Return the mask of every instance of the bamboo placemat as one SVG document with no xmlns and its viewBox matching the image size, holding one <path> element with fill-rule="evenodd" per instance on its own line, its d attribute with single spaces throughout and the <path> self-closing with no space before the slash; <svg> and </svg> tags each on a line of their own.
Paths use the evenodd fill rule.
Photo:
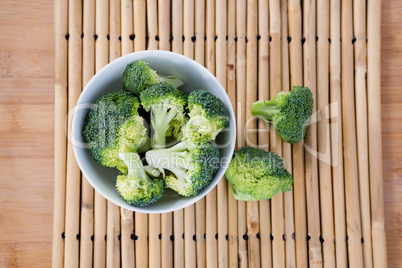
<svg viewBox="0 0 402 268">
<path fill-rule="evenodd" d="M 380 53 L 381 47 L 381 0 L 322 0 L 318 1 L 280 0 L 72 0 L 55 0 L 55 76 L 55 185 L 53 247 L 53 267 L 228 267 L 387 267 L 382 178 Z M 96 71 L 121 55 L 145 49 L 162 49 L 184 54 L 204 65 L 216 76 L 227 91 L 237 116 L 237 147 L 249 145 L 276 152 L 284 158 L 288 170 L 294 175 L 293 191 L 277 195 L 269 201 L 243 202 L 234 200 L 225 179 L 203 199 L 192 206 L 176 212 L 158 215 L 135 213 L 120 208 L 107 201 L 94 190 L 80 173 L 72 148 L 65 136 L 67 112 L 74 107 L 81 91 Z M 270 99 L 278 92 L 291 90 L 294 85 L 308 86 L 313 92 L 316 112 L 308 129 L 304 142 L 293 145 L 281 142 L 274 130 L 252 118 L 249 106 L 258 99 Z"/>
</svg>

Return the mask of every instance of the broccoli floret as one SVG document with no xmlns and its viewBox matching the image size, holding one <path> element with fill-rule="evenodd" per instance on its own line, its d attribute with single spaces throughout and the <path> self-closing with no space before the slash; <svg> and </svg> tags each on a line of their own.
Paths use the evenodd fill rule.
<svg viewBox="0 0 402 268">
<path fill-rule="evenodd" d="M 271 198 L 277 193 L 290 190 L 293 180 L 291 175 L 286 169 L 283 161 L 277 154 L 252 147 L 244 147 L 239 150 L 235 151 L 232 159 L 227 169 L 225 174 L 236 200 L 253 201 L 263 200 Z"/>
<path fill-rule="evenodd" d="M 140 93 L 140 97 L 143 108 L 147 111 L 151 113 L 151 127 L 153 132 L 152 134 L 151 147 L 161 149 L 166 147 L 166 137 L 170 135 L 177 135 L 177 128 L 185 124 L 185 113 L 184 109 L 187 102 L 187 94 L 180 90 L 166 83 L 161 83 L 152 85 Z"/>
<path fill-rule="evenodd" d="M 147 66 L 147 63 L 140 60 L 139 61 L 128 64 L 125 69 L 123 73 L 123 84 L 125 89 L 137 95 L 137 96 L 145 89 L 149 86 L 153 84 L 164 82 L 168 83 L 177 88 L 184 84 L 180 79 L 172 76 L 162 76 L 157 74 L 156 71 Z"/>
<path fill-rule="evenodd" d="M 213 176 L 219 168 L 219 151 L 216 145 L 210 142 L 198 142 L 194 143 L 187 141 L 183 141 L 168 149 L 153 150 L 146 152 L 146 160 L 149 165 L 162 171 L 166 174 L 165 178 L 166 186 L 184 196 L 194 196 L 198 194 L 200 190 L 209 185 L 212 180 Z"/>
<path fill-rule="evenodd" d="M 154 203 L 162 197 L 165 190 L 165 184 L 163 180 L 156 178 L 161 173 L 149 167 L 144 167 L 138 154 L 134 153 L 120 153 L 119 156 L 125 163 L 128 168 L 128 175 L 118 175 L 116 182 L 116 188 L 123 199 L 129 204 L 140 207 L 146 206 Z"/>
<path fill-rule="evenodd" d="M 105 166 L 112 167 L 116 167 L 126 174 L 127 169 L 125 163 L 117 156 L 121 152 L 136 152 L 138 148 L 144 145 L 147 140 L 147 129 L 145 128 L 143 118 L 138 115 L 139 100 L 131 93 L 123 90 L 117 90 L 105 94 L 96 101 L 86 116 L 82 132 L 83 138 L 91 152 L 93 158 L 98 162 Z"/>
<path fill-rule="evenodd" d="M 222 129 L 228 126 L 229 122 L 228 112 L 223 102 L 218 98 L 206 90 L 201 89 L 191 92 L 188 98 L 189 121 L 188 121 L 183 129 L 183 133 L 184 139 L 189 139 L 195 141 L 210 140 L 214 140 Z"/>
<path fill-rule="evenodd" d="M 252 104 L 251 113 L 261 119 L 267 122 L 272 123 L 278 134 L 285 142 L 292 143 L 298 143 L 304 136 L 306 127 L 308 124 L 312 113 L 314 101 L 312 96 L 312 92 L 306 87 L 295 86 L 292 91 L 286 93 L 282 92 L 278 93 L 275 98 L 269 101 L 258 101 Z"/>
</svg>

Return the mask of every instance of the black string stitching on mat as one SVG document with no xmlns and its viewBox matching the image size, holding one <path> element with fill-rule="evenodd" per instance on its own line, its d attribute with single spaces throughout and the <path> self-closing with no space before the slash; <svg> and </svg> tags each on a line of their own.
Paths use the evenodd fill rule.
<svg viewBox="0 0 402 268">
<path fill-rule="evenodd" d="M 320 236 L 319 239 L 321 243 L 324 243 L 324 240 L 322 236 Z"/>
<path fill-rule="evenodd" d="M 132 41 L 136 38 L 136 34 L 130 34 L 128 38 Z M 302 44 L 306 43 L 306 38 L 304 37 L 300 39 Z M 292 40 L 292 37 L 288 35 L 287 40 L 289 44 Z M 65 36 L 65 40 L 69 40 L 70 36 L 69 32 Z M 192 36 L 191 39 L 192 42 L 196 42 L 196 36 Z M 261 35 L 257 34 L 255 39 L 259 40 L 261 39 Z M 169 37 L 169 42 L 172 42 L 174 39 L 173 35 Z M 352 44 L 354 44 L 357 40 L 355 37 L 351 40 Z M 94 33 L 94 38 L 95 42 L 98 38 L 98 35 Z M 160 41 L 160 39 L 158 35 L 156 35 L 155 38 L 156 41 Z M 149 36 L 147 34 L 144 38 L 148 41 L 149 40 Z M 110 41 L 110 36 L 108 33 L 106 37 L 108 41 L 109 39 Z M 236 42 L 238 41 L 238 37 L 236 36 L 235 35 L 234 40 Z M 82 40 L 84 37 L 84 33 L 83 32 L 80 36 Z M 328 38 L 328 41 L 329 45 L 332 41 L 331 38 Z M 218 37 L 215 34 L 214 41 L 217 41 Z M 249 39 L 246 35 L 245 38 L 246 43 L 247 43 Z M 269 36 L 269 42 L 272 42 L 272 36 Z M 183 34 L 182 39 L 183 43 L 185 41 L 185 37 Z M 208 36 L 204 36 L 204 41 L 206 41 Z M 226 35 L 225 37 L 227 42 L 229 37 Z M 120 35 L 118 38 L 120 42 L 122 38 Z M 316 36 L 316 41 L 318 41 L 320 37 Z M 367 44 L 368 40 L 366 37 L 366 42 Z M 341 38 L 339 42 L 342 42 Z"/>
</svg>

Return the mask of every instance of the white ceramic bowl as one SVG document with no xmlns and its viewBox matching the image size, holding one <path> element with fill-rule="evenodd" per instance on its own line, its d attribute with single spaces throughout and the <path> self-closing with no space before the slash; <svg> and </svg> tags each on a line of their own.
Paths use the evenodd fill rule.
<svg viewBox="0 0 402 268">
<path fill-rule="evenodd" d="M 151 50 L 132 53 L 119 58 L 108 64 L 92 78 L 83 91 L 76 106 L 72 123 L 72 141 L 75 155 L 78 163 L 83 173 L 92 186 L 103 196 L 114 204 L 125 208 L 134 211 L 146 213 L 161 213 L 174 211 L 189 206 L 202 198 L 215 187 L 224 174 L 233 153 L 236 135 L 235 116 L 229 98 L 224 89 L 215 77 L 204 67 L 191 59 L 179 54 L 165 51 L 153 51 Z M 125 68 L 128 64 L 138 60 L 142 60 L 148 63 L 150 67 L 156 70 L 158 74 L 175 76 L 183 80 L 184 84 L 181 88 L 189 92 L 196 89 L 205 88 L 223 101 L 228 111 L 230 122 L 228 128 L 221 132 L 217 137 L 216 142 L 219 148 L 221 164 L 210 185 L 205 188 L 195 197 L 184 197 L 169 189 L 167 189 L 162 199 L 151 205 L 144 207 L 138 207 L 130 205 L 123 200 L 119 195 L 115 187 L 116 177 L 118 173 L 117 169 L 105 167 L 94 161 L 82 138 L 82 129 L 85 117 L 91 105 L 102 95 L 110 91 L 122 88 L 122 75 Z"/>
</svg>

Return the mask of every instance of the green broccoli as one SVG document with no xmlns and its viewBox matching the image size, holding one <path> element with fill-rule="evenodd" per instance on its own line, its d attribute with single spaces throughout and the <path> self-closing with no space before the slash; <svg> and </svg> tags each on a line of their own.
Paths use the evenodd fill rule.
<svg viewBox="0 0 402 268">
<path fill-rule="evenodd" d="M 195 141 L 210 140 L 214 140 L 222 129 L 228 126 L 229 122 L 228 112 L 223 102 L 218 98 L 206 90 L 201 89 L 190 92 L 188 99 L 189 120 L 183 129 L 183 139 L 189 139 Z"/>
<path fill-rule="evenodd" d="M 161 83 L 149 86 L 148 88 L 141 92 L 140 97 L 143 108 L 148 112 L 151 111 L 151 127 L 153 131 L 151 145 L 151 147 L 161 149 L 166 147 L 166 137 L 172 135 L 177 135 L 177 131 L 181 126 L 185 124 L 185 107 L 187 103 L 187 97 L 188 93 L 175 88 L 167 83 Z"/>
<path fill-rule="evenodd" d="M 198 142 L 194 143 L 187 141 L 183 141 L 168 149 L 153 150 L 146 152 L 146 160 L 149 165 L 164 172 L 165 178 L 166 186 L 184 196 L 194 196 L 198 194 L 200 190 L 209 185 L 213 178 L 213 176 L 219 168 L 219 151 L 216 145 L 210 142 Z"/>
<path fill-rule="evenodd" d="M 137 96 L 150 85 L 158 83 L 165 82 L 171 85 L 176 88 L 177 88 L 184 84 L 181 80 L 173 76 L 162 76 L 157 74 L 156 71 L 147 66 L 147 63 L 140 60 L 139 61 L 128 64 L 125 69 L 123 73 L 123 84 L 125 89 L 137 95 Z"/>
<path fill-rule="evenodd" d="M 290 191 L 293 179 L 291 175 L 285 168 L 283 160 L 276 154 L 252 147 L 244 147 L 239 150 L 235 151 L 232 159 L 227 169 L 225 174 L 235 198 L 236 200 L 253 201 L 263 200 L 271 198 L 277 193 L 285 191 Z"/>
<path fill-rule="evenodd" d="M 144 147 L 148 138 L 143 118 L 139 116 L 137 110 L 140 104 L 138 99 L 131 93 L 123 90 L 117 90 L 105 94 L 96 101 L 86 116 L 82 132 L 83 138 L 91 152 L 93 158 L 98 162 L 105 166 L 112 167 L 116 167 L 125 174 L 127 170 L 125 163 L 117 156 L 121 152 L 137 152 L 139 147 Z"/>
<path fill-rule="evenodd" d="M 122 198 L 129 204 L 140 207 L 146 206 L 154 203 L 162 197 L 165 190 L 165 183 L 162 179 L 156 178 L 161 173 L 149 167 L 144 167 L 138 154 L 134 153 L 120 153 L 119 156 L 125 163 L 128 168 L 128 175 L 118 175 L 116 182 L 116 188 Z"/>
<path fill-rule="evenodd" d="M 272 123 L 278 134 L 285 142 L 292 143 L 298 143 L 304 136 L 306 127 L 308 124 L 312 113 L 314 101 L 312 97 L 312 92 L 306 87 L 295 86 L 292 91 L 287 93 L 281 92 L 276 95 L 275 98 L 269 101 L 258 101 L 252 104 L 251 113 L 255 116 L 269 123 Z"/>
</svg>

